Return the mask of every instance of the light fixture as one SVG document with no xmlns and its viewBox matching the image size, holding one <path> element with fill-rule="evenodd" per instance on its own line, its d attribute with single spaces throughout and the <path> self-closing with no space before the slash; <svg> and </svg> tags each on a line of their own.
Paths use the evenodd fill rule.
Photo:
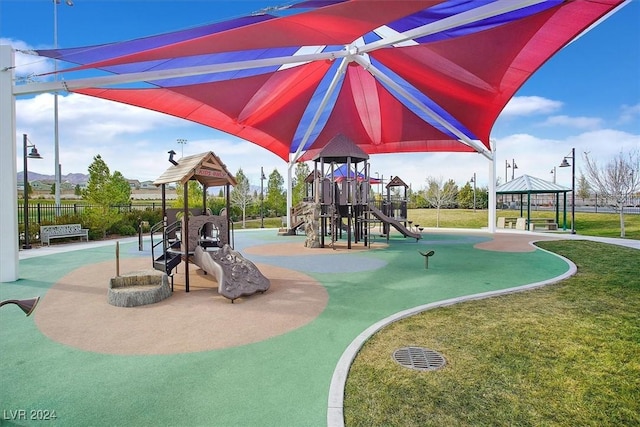
<svg viewBox="0 0 640 427">
<path fill-rule="evenodd" d="M 32 249 L 29 240 L 29 198 L 28 168 L 27 158 L 42 159 L 42 157 L 38 152 L 34 144 L 29 144 L 27 134 L 23 134 L 23 180 L 24 216 L 23 220 L 24 224 L 24 242 L 23 249 Z M 31 152 L 27 153 L 27 148 L 31 147 Z"/>
<path fill-rule="evenodd" d="M 571 209 L 571 234 L 576 234 L 575 225 L 575 148 L 572 148 L 570 154 L 564 157 L 559 167 L 572 167 L 572 186 Z M 568 162 L 567 159 L 571 159 L 571 163 Z M 565 219 L 566 217 L 566 208 L 565 210 Z M 565 222 L 566 225 L 566 219 Z"/>
<path fill-rule="evenodd" d="M 477 179 L 476 178 L 476 173 L 474 172 L 473 176 L 470 181 L 473 183 L 473 207 L 475 213 L 476 211 L 476 183 Z"/>
<path fill-rule="evenodd" d="M 35 308 L 39 301 L 40 297 L 39 296 L 34 298 L 22 300 L 8 300 L 0 301 L 0 307 L 9 304 L 14 304 L 18 306 L 26 315 L 26 316 L 30 316 L 33 312 Z"/>
<path fill-rule="evenodd" d="M 180 138 L 176 140 L 179 145 L 181 145 L 181 157 L 184 157 L 184 145 L 186 145 L 187 141 L 188 140 Z"/>
<path fill-rule="evenodd" d="M 54 180 L 55 186 L 54 190 L 55 208 L 56 216 L 60 215 L 61 195 L 61 169 L 59 151 L 59 125 L 58 102 L 58 91 L 54 91 L 54 169 Z M 57 5 L 60 4 L 60 0 L 53 0 L 54 14 L 54 49 L 58 49 L 58 30 Z M 58 62 L 54 59 L 54 80 L 58 81 L 57 66 Z M 73 6 L 74 4 L 72 0 L 65 0 L 65 4 L 68 6 Z"/>
</svg>

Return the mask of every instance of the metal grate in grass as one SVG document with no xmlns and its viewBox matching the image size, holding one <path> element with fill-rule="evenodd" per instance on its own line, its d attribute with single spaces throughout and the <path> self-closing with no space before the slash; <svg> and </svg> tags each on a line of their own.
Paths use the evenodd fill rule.
<svg viewBox="0 0 640 427">
<path fill-rule="evenodd" d="M 405 367 L 411 369 L 423 371 L 430 371 L 439 369 L 445 366 L 446 361 L 443 355 L 433 350 L 420 347 L 405 347 L 394 350 L 393 358 L 396 362 Z"/>
</svg>

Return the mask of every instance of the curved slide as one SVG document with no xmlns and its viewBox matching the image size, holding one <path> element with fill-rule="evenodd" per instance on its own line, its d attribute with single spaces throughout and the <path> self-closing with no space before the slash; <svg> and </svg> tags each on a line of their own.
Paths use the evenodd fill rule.
<svg viewBox="0 0 640 427">
<path fill-rule="evenodd" d="M 389 217 L 377 208 L 373 206 L 369 205 L 369 209 L 374 216 L 384 223 L 392 226 L 398 231 L 406 237 L 414 238 L 417 240 L 422 238 L 420 233 L 413 232 L 408 229 L 400 222 L 393 218 Z"/>
</svg>

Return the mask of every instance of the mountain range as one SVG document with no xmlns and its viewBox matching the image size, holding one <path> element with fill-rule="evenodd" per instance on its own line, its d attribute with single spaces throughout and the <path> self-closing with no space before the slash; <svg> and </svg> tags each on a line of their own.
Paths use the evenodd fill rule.
<svg viewBox="0 0 640 427">
<path fill-rule="evenodd" d="M 75 185 L 78 184 L 85 184 L 88 180 L 89 176 L 87 174 L 75 173 L 69 173 L 61 176 L 61 182 L 69 182 Z M 28 181 L 31 182 L 35 181 L 50 182 L 52 183 L 55 182 L 55 175 L 47 175 L 41 174 L 34 172 L 28 171 Z M 23 182 L 23 171 L 17 173 L 17 182 Z"/>
</svg>

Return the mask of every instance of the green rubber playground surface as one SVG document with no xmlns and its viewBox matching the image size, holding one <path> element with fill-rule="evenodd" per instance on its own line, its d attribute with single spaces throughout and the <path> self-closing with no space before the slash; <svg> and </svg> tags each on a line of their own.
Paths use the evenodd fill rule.
<svg viewBox="0 0 640 427">
<path fill-rule="evenodd" d="M 26 317 L 15 305 L 0 309 L 0 425 L 137 426 L 326 426 L 328 393 L 332 375 L 340 356 L 355 337 L 374 323 L 402 310 L 450 298 L 509 288 L 552 279 L 567 272 L 570 266 L 560 258 L 541 250 L 513 253 L 475 249 L 473 245 L 491 239 L 485 235 L 443 234 L 426 233 L 422 241 L 392 236 L 387 249 L 342 252 L 309 250 L 303 247 L 303 237 L 276 237 L 274 230 L 239 231 L 235 236 L 235 248 L 240 251 L 258 245 L 300 241 L 300 254 L 293 256 L 245 255 L 253 261 L 303 272 L 319 281 L 329 293 L 329 301 L 323 312 L 311 322 L 295 330 L 256 343 L 218 350 L 170 355 L 122 356 L 85 351 L 58 343 L 41 333 L 31 317 Z M 62 277 L 75 269 L 115 258 L 113 247 L 108 246 L 20 260 L 20 281 L 0 284 L 1 299 L 23 299 L 44 294 Z M 121 244 L 120 257 L 151 256 L 137 251 L 137 244 Z M 427 270 L 419 251 L 435 250 Z M 56 419 L 47 421 L 40 419 L 54 412 Z"/>
</svg>

